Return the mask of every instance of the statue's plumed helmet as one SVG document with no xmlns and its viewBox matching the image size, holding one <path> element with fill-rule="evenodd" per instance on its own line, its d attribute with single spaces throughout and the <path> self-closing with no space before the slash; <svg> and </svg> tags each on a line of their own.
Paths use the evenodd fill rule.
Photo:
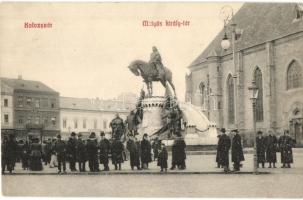
<svg viewBox="0 0 303 200">
<path fill-rule="evenodd" d="M 157 47 L 155 46 L 152 47 L 153 51 L 158 51 Z"/>
</svg>

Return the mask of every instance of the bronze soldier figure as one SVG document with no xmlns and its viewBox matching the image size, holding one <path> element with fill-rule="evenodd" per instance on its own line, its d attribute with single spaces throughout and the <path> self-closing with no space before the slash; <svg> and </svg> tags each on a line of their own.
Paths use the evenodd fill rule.
<svg viewBox="0 0 303 200">
<path fill-rule="evenodd" d="M 159 53 L 157 48 L 154 46 L 153 45 L 152 50 L 153 52 L 151 54 L 149 63 L 155 66 L 156 69 L 158 73 L 157 79 L 158 77 L 160 80 L 161 75 L 162 75 L 164 70 L 161 57 L 160 53 Z"/>
</svg>

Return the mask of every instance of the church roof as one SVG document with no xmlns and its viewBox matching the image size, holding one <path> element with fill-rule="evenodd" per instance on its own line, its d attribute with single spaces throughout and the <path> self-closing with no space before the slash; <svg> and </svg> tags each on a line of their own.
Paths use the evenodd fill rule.
<svg viewBox="0 0 303 200">
<path fill-rule="evenodd" d="M 38 81 L 26 80 L 21 79 L 5 78 L 1 77 L 1 85 L 4 84 L 6 85 L 14 90 L 30 91 L 35 92 L 44 92 L 54 94 L 58 94 L 58 92 L 57 92 L 43 83 Z"/>
<path fill-rule="evenodd" d="M 239 50 L 258 45 L 259 44 L 299 32 L 303 32 L 303 20 L 295 20 L 296 16 L 296 12 L 295 11 L 296 7 L 296 3 L 245 3 L 233 17 L 233 21 L 237 24 L 237 28 L 242 29 L 243 33 L 240 38 L 236 43 L 236 50 Z M 231 53 L 231 48 L 225 51 L 221 47 L 221 42 L 224 35 L 224 31 L 223 28 L 208 46 L 189 66 L 194 66 L 199 64 L 203 62 L 207 57 L 215 55 L 222 56 Z M 231 35 L 227 31 L 228 38 L 231 38 Z"/>
</svg>

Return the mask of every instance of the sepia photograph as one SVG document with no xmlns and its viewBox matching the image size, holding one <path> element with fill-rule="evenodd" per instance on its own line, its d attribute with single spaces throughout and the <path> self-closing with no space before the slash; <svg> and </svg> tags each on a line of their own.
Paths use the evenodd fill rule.
<svg viewBox="0 0 303 200">
<path fill-rule="evenodd" d="M 3 197 L 95 197 L 138 198 L 303 198 L 303 3 L 254 2 L 0 2 L 0 69 L 1 91 L 1 189 Z"/>
</svg>

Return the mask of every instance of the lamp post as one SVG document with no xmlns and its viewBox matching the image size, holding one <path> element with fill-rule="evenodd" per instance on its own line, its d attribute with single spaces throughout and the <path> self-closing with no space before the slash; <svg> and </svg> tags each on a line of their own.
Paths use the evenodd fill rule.
<svg viewBox="0 0 303 200">
<path fill-rule="evenodd" d="M 253 122 L 254 140 L 254 144 L 253 165 L 253 170 L 254 174 L 256 174 L 258 173 L 257 164 L 257 147 L 256 140 L 257 136 L 256 131 L 256 101 L 258 97 L 258 88 L 255 82 L 253 79 L 252 84 L 248 89 L 251 93 L 251 97 L 250 98 L 252 102 L 253 116 Z"/>
<path fill-rule="evenodd" d="M 234 72 L 233 70 L 234 90 L 234 105 L 237 105 L 237 77 L 238 77 L 237 73 L 238 73 L 236 61 L 235 57 L 236 51 L 236 46 L 235 44 L 237 40 L 241 36 L 243 31 L 240 29 L 238 29 L 236 23 L 232 20 L 233 16 L 233 11 L 232 7 L 228 6 L 223 6 L 220 12 L 220 17 L 222 21 L 223 19 L 224 25 L 224 36 L 221 42 L 221 46 L 224 51 L 225 51 L 230 48 L 231 45 L 232 47 L 232 56 L 233 66 Z M 237 127 L 237 111 L 235 107 L 235 123 Z M 231 32 L 231 41 L 230 43 L 229 39 L 227 35 L 227 32 Z"/>
</svg>

